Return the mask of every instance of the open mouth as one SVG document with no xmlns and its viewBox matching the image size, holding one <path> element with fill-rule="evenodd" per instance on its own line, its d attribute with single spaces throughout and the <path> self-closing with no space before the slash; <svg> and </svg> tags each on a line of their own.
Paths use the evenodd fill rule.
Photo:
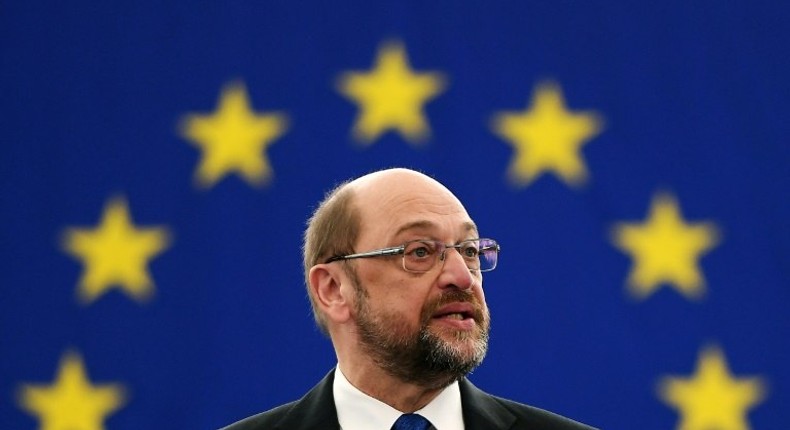
<svg viewBox="0 0 790 430">
<path fill-rule="evenodd" d="M 434 315 L 434 318 L 441 319 L 463 320 L 466 319 L 473 318 L 472 314 L 468 312 L 456 312 L 452 313 Z"/>
<path fill-rule="evenodd" d="M 472 320 L 476 319 L 473 305 L 469 303 L 450 303 L 452 304 L 445 305 L 439 308 L 432 316 L 435 319 L 456 320 L 454 321 Z"/>
</svg>

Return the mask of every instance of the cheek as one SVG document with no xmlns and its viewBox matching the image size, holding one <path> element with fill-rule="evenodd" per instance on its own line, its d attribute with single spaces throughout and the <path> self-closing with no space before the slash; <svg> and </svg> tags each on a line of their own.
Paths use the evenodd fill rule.
<svg viewBox="0 0 790 430">
<path fill-rule="evenodd" d="M 475 293 L 479 298 L 480 299 L 482 304 L 485 304 L 485 294 L 481 284 L 479 284 L 475 289 Z"/>
<path fill-rule="evenodd" d="M 419 327 L 423 322 L 424 313 L 426 305 L 430 299 L 430 295 L 426 293 L 430 289 L 421 289 L 415 285 L 401 284 L 391 285 L 390 293 L 381 302 L 386 307 L 385 311 L 402 322 L 407 324 L 413 329 Z"/>
<path fill-rule="evenodd" d="M 483 286 L 483 280 L 481 274 L 476 275 L 478 276 L 473 276 L 474 284 L 471 289 L 472 293 L 482 302 L 480 303 L 485 303 L 485 296 Z"/>
<path fill-rule="evenodd" d="M 409 319 L 413 313 L 418 318 L 426 298 L 421 289 L 414 280 L 399 276 L 382 276 L 378 273 L 371 273 L 359 280 L 367 291 L 372 308 L 384 314 Z"/>
<path fill-rule="evenodd" d="M 362 285 L 368 290 L 371 297 L 375 297 L 392 300 L 399 299 L 404 299 L 410 294 L 414 292 L 418 289 L 418 283 L 415 279 L 411 279 L 409 273 L 397 268 L 393 268 L 385 258 L 378 261 L 370 261 L 368 265 L 363 269 L 358 270 L 359 279 Z"/>
</svg>

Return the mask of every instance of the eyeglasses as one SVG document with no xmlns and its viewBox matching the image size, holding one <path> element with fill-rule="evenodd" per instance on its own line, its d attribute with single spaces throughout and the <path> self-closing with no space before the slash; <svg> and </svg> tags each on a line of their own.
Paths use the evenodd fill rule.
<svg viewBox="0 0 790 430">
<path fill-rule="evenodd" d="M 445 259 L 445 254 L 448 248 L 453 248 L 457 250 L 470 270 L 484 272 L 493 270 L 497 264 L 500 247 L 494 239 L 478 238 L 462 241 L 457 244 L 445 244 L 441 242 L 432 240 L 415 240 L 407 242 L 400 246 L 384 248 L 365 252 L 331 257 L 327 260 L 326 264 L 336 261 L 360 258 L 368 258 L 398 255 L 402 255 L 402 263 L 404 271 L 416 273 L 424 273 L 433 269 L 437 261 L 442 261 L 443 266 Z"/>
</svg>

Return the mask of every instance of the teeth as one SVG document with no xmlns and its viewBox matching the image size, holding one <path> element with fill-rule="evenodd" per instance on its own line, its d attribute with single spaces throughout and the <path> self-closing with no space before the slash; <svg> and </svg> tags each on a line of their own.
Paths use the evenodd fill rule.
<svg viewBox="0 0 790 430">
<path fill-rule="evenodd" d="M 453 314 L 448 314 L 443 317 L 450 319 L 461 320 L 464 318 L 462 314 L 458 313 L 451 313 Z"/>
</svg>

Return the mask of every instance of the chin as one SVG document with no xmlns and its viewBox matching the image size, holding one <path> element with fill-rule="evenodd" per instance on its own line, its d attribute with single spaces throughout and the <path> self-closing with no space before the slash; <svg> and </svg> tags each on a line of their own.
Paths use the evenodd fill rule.
<svg viewBox="0 0 790 430">
<path fill-rule="evenodd" d="M 479 328 L 472 331 L 462 330 L 442 330 L 438 333 L 434 333 L 440 347 L 443 351 L 443 355 L 450 357 L 454 357 L 453 361 L 461 363 L 475 363 L 475 367 L 480 364 L 487 351 L 487 337 Z"/>
</svg>

